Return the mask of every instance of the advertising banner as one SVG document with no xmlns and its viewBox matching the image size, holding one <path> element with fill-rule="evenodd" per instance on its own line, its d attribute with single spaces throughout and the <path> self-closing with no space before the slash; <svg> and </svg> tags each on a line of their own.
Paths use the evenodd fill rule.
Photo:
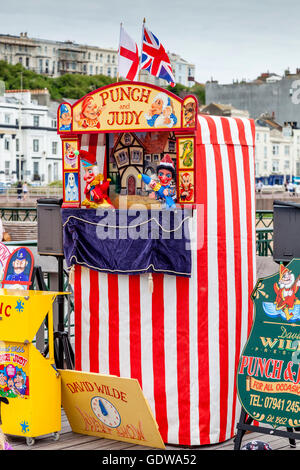
<svg viewBox="0 0 300 470">
<path fill-rule="evenodd" d="M 276 428 L 280 426 L 289 427 L 295 427 L 300 425 L 300 299 L 300 260 L 294 259 L 286 266 L 280 264 L 279 273 L 259 280 L 252 294 L 255 310 L 255 314 L 253 326 L 239 363 L 237 377 L 238 396 L 245 411 L 258 422 L 268 424 Z"/>
</svg>

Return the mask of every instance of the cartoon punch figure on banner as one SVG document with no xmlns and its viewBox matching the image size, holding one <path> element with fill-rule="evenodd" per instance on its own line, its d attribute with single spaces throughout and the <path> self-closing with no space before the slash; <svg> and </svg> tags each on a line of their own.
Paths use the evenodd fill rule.
<svg viewBox="0 0 300 470">
<path fill-rule="evenodd" d="M 86 183 L 85 190 L 84 188 L 85 200 L 81 203 L 88 208 L 107 207 L 113 207 L 112 203 L 108 195 L 108 191 L 110 179 L 105 180 L 103 174 L 97 174 L 97 163 L 95 159 L 92 154 L 84 150 L 80 150 L 79 154 L 81 158 L 81 161 L 85 170 L 85 174 L 83 178 Z"/>
<path fill-rule="evenodd" d="M 293 272 L 282 264 L 280 264 L 278 282 L 274 282 L 274 291 L 276 295 L 276 298 L 274 302 L 264 302 L 263 307 L 266 314 L 273 317 L 280 316 L 284 319 L 292 322 L 300 318 L 300 301 L 296 295 L 300 285 L 300 275 L 295 279 Z"/>
<path fill-rule="evenodd" d="M 277 310 L 283 310 L 286 316 L 287 321 L 288 320 L 293 317 L 293 313 L 290 311 L 293 310 L 295 304 L 300 304 L 300 301 L 296 297 L 296 293 L 300 285 L 300 276 L 298 276 L 296 280 L 294 274 L 288 268 L 281 264 L 279 274 L 279 282 L 274 284 L 274 289 L 277 295 L 275 303 Z"/>
</svg>

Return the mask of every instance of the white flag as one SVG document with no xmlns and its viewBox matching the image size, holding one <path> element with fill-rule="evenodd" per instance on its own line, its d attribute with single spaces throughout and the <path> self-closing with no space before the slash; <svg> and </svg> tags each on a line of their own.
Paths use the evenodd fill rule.
<svg viewBox="0 0 300 470">
<path fill-rule="evenodd" d="M 139 65 L 139 57 L 137 44 L 133 40 L 127 33 L 121 25 L 120 32 L 119 55 L 118 71 L 120 76 L 127 79 L 132 81 L 137 80 Z"/>
</svg>

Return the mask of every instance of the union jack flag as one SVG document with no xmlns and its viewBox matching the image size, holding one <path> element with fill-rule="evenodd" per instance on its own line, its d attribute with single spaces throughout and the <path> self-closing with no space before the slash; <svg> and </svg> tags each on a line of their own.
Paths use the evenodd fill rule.
<svg viewBox="0 0 300 470">
<path fill-rule="evenodd" d="M 141 69 L 145 69 L 149 71 L 150 74 L 165 80 L 170 83 L 171 86 L 175 86 L 175 80 L 169 58 L 164 48 L 156 36 L 144 26 L 143 35 L 142 57 L 141 60 Z"/>
</svg>

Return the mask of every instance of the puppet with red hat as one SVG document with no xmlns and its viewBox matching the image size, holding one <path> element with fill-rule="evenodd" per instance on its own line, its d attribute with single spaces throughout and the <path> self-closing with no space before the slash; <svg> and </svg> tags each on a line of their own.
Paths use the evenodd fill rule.
<svg viewBox="0 0 300 470">
<path fill-rule="evenodd" d="M 294 307 L 295 303 L 300 303 L 296 296 L 296 292 L 297 292 L 300 285 L 299 275 L 296 280 L 294 274 L 287 267 L 280 263 L 279 274 L 279 282 L 274 284 L 274 289 L 277 296 L 275 302 L 276 310 L 281 310 L 285 313 L 287 321 L 293 317 L 293 313 L 291 311 Z"/>
<path fill-rule="evenodd" d="M 176 178 L 175 177 L 175 169 L 173 161 L 170 155 L 166 154 L 160 162 L 157 168 L 157 175 L 159 183 L 147 175 L 143 174 L 139 174 L 138 177 L 142 179 L 145 183 L 149 185 L 154 192 L 154 197 L 163 201 L 167 209 L 176 209 L 175 198 L 176 194 L 174 189 L 171 185 L 172 179 Z M 153 197 L 151 193 L 149 197 Z"/>
<path fill-rule="evenodd" d="M 79 154 L 81 162 L 85 170 L 85 174 L 83 178 L 86 183 L 85 190 L 84 188 L 85 200 L 81 203 L 88 208 L 108 207 L 112 207 L 111 201 L 107 193 L 108 193 L 109 184 L 111 180 L 110 179 L 104 180 L 103 174 L 98 174 L 97 162 L 94 156 L 89 152 L 80 149 Z"/>
</svg>

